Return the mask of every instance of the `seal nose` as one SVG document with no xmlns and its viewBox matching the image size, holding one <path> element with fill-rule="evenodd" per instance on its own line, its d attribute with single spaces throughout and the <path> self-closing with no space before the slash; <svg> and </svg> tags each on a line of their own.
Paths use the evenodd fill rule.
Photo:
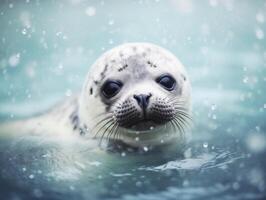
<svg viewBox="0 0 266 200">
<path fill-rule="evenodd" d="M 139 94 L 141 95 L 135 95 L 133 96 L 136 100 L 138 104 L 141 108 L 145 110 L 148 106 L 149 100 L 149 98 L 153 95 L 149 94 L 147 95 L 143 94 Z"/>
</svg>

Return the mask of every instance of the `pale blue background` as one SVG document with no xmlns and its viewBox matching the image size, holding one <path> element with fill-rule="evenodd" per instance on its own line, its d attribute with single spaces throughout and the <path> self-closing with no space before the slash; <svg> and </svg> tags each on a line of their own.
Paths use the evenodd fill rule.
<svg viewBox="0 0 266 200">
<path fill-rule="evenodd" d="M 52 199 L 64 199 L 65 195 L 68 197 L 85 199 L 93 193 L 93 198 L 111 198 L 134 199 L 136 194 L 141 199 L 175 199 L 179 197 L 183 199 L 257 199 L 265 197 L 265 175 L 266 89 L 266 1 L 258 0 L 254 1 L 212 0 L 208 1 L 184 0 L 150 0 L 128 1 L 120 0 L 100 1 L 70 0 L 59 1 L 51 0 L 43 1 L 31 0 L 29 1 L 1 1 L 0 12 L 0 117 L 1 121 L 27 117 L 44 111 L 60 100 L 79 91 L 89 67 L 105 51 L 124 42 L 151 42 L 162 46 L 173 52 L 186 67 L 192 84 L 193 96 L 194 127 L 192 132 L 194 140 L 191 145 L 194 162 L 188 161 L 190 168 L 198 157 L 216 155 L 202 167 L 189 169 L 181 165 L 181 169 L 175 166 L 166 171 L 149 172 L 150 165 L 144 165 L 144 171 L 138 171 L 139 165 L 134 166 L 134 159 L 129 157 L 124 158 L 126 163 L 114 169 L 107 169 L 101 174 L 104 178 L 100 180 L 96 177 L 87 178 L 88 171 L 82 171 L 83 178 L 69 182 L 57 180 L 53 176 L 50 182 L 44 179 L 45 175 L 23 187 L 19 184 L 20 178 L 9 180 L 10 175 L 7 169 L 12 165 L 20 167 L 14 171 L 19 173 L 23 167 L 15 164 L 5 165 L 1 170 L 2 187 L 8 185 L 0 191 L 11 199 L 14 195 L 22 198 L 44 198 L 49 194 Z M 25 158 L 33 174 L 37 172 L 30 158 L 37 156 L 31 151 Z M 122 178 L 110 175 L 113 171 L 132 174 Z M 2 162 L 17 154 L 6 154 L 2 147 Z M 101 187 L 93 188 L 94 182 L 103 183 Z M 160 157 L 153 155 L 149 159 L 160 161 Z M 78 185 L 78 189 L 72 191 L 70 185 Z M 43 168 L 37 159 L 38 168 Z M 173 159 L 179 167 L 179 160 Z M 30 173 L 23 178 L 28 180 Z M 123 185 L 118 183 L 123 178 Z M 59 187 L 52 187 L 53 183 Z"/>
</svg>

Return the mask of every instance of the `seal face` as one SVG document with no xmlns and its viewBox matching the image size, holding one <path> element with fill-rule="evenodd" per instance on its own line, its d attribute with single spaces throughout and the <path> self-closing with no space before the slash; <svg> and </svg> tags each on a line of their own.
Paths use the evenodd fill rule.
<svg viewBox="0 0 266 200">
<path fill-rule="evenodd" d="M 79 101 L 78 114 L 81 126 L 86 128 L 87 135 L 93 137 L 110 140 L 119 140 L 127 144 L 134 146 L 153 145 L 173 141 L 173 137 L 177 140 L 183 140 L 185 132 L 185 128 L 190 120 L 190 84 L 184 68 L 175 56 L 168 51 L 152 44 L 144 43 L 129 43 L 117 47 L 107 52 L 96 61 L 91 68 L 83 88 Z"/>
</svg>

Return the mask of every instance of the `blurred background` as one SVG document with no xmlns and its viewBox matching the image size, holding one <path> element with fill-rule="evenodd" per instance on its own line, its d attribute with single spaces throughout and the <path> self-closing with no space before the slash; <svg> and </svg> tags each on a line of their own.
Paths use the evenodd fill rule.
<svg viewBox="0 0 266 200">
<path fill-rule="evenodd" d="M 192 158 L 204 155 L 216 154 L 203 171 L 196 168 L 188 169 L 176 161 L 177 165 L 170 164 L 169 172 L 182 169 L 183 177 L 176 177 L 169 173 L 174 181 L 157 168 L 145 168 L 143 174 L 133 174 L 124 188 L 111 195 L 111 190 L 117 190 L 111 186 L 107 177 L 105 196 L 128 199 L 134 199 L 131 195 L 140 195 L 138 177 L 146 176 L 147 171 L 154 171 L 145 191 L 141 191 L 143 195 L 137 198 L 144 199 L 159 197 L 169 199 L 177 196 L 198 199 L 213 196 L 223 199 L 261 199 L 265 197 L 266 114 L 266 0 L 251 1 L 247 0 L 238 1 L 234 0 L 107 0 L 29 0 L 19 1 L 3 0 L 0 5 L 0 121 L 4 121 L 27 117 L 45 111 L 59 101 L 80 91 L 88 70 L 95 60 L 105 51 L 117 45 L 127 42 L 151 42 L 168 49 L 176 55 L 187 69 L 192 85 L 194 125 L 192 132 L 194 143 L 191 144 Z M 92 182 L 87 182 L 81 187 L 87 187 Z M 151 185 L 156 185 L 159 189 L 154 189 Z M 98 191 L 95 198 L 102 193 Z M 162 177 L 160 181 L 154 177 Z M 145 188 L 144 181 L 141 187 Z M 163 182 L 165 186 L 159 187 Z"/>
<path fill-rule="evenodd" d="M 55 101 L 80 90 L 85 76 L 92 63 L 105 51 L 117 45 L 127 42 L 151 42 L 162 46 L 173 52 L 187 68 L 193 87 L 194 95 L 201 96 L 207 100 L 211 94 L 228 101 L 232 100 L 238 101 L 237 109 L 241 105 L 253 101 L 254 109 L 248 110 L 255 113 L 264 112 L 265 97 L 263 93 L 265 82 L 265 61 L 266 57 L 265 42 L 265 1 L 254 1 L 212 0 L 208 1 L 172 0 L 164 1 L 156 0 L 124 1 L 120 0 L 102 1 L 68 0 L 59 1 L 53 0 L 43 1 L 39 0 L 9 1 L 1 1 L 0 16 L 1 38 L 0 61 L 0 103 L 0 118 L 17 117 L 22 117 L 47 108 L 51 106 Z M 204 92 L 197 89 L 204 88 Z M 31 109 L 34 105 L 36 109 Z"/>
</svg>

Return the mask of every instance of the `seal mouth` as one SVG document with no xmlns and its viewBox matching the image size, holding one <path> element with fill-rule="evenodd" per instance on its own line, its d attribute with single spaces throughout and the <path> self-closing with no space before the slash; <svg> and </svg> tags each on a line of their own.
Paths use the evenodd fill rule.
<svg viewBox="0 0 266 200">
<path fill-rule="evenodd" d="M 120 125 L 123 127 L 129 130 L 133 131 L 146 132 L 150 132 L 154 129 L 159 127 L 165 124 L 169 121 L 170 121 L 169 119 L 165 119 L 163 116 L 157 117 L 150 115 L 145 114 L 144 110 L 143 113 L 137 117 L 135 118 L 127 119 L 127 121 Z"/>
<path fill-rule="evenodd" d="M 141 131 L 145 132 L 147 131 L 151 131 L 155 128 L 159 126 L 160 125 L 152 120 L 148 119 L 145 119 L 138 121 L 132 125 L 127 128 L 134 131 Z"/>
</svg>

